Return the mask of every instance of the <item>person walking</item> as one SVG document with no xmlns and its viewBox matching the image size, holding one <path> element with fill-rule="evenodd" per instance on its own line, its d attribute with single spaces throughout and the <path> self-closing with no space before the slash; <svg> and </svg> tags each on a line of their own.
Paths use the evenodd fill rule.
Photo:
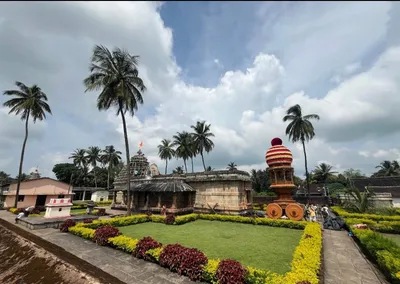
<svg viewBox="0 0 400 284">
<path fill-rule="evenodd" d="M 309 206 L 310 221 L 312 222 L 316 222 L 316 208 L 312 203 L 310 207 Z"/>
</svg>

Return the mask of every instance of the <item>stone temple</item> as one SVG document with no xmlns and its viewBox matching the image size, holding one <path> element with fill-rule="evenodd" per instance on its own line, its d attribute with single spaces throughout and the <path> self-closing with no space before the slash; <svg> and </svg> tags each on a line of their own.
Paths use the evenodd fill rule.
<svg viewBox="0 0 400 284">
<path fill-rule="evenodd" d="M 131 188 L 131 207 L 133 212 L 145 212 L 150 211 L 154 213 L 161 212 L 162 207 L 165 206 L 168 213 L 183 214 L 194 212 L 199 213 L 207 213 L 212 212 L 234 214 L 238 214 L 242 211 L 252 207 L 252 185 L 250 177 L 247 172 L 236 170 L 228 170 L 214 171 L 180 174 L 173 174 L 161 175 L 156 164 L 150 164 L 140 149 L 135 156 L 131 157 L 130 164 Z M 114 183 L 112 208 L 117 209 L 122 209 L 126 208 L 127 199 L 127 166 L 124 166 Z"/>
</svg>

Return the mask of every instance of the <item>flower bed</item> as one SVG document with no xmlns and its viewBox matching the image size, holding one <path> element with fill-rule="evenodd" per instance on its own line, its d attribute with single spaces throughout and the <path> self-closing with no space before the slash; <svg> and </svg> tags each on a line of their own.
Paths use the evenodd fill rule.
<svg viewBox="0 0 400 284">
<path fill-rule="evenodd" d="M 304 229 L 303 235 L 294 253 L 290 272 L 282 275 L 250 267 L 244 267 L 238 261 L 230 260 L 208 259 L 200 250 L 184 247 L 178 244 L 164 246 L 152 238 L 148 237 L 138 240 L 122 235 L 111 237 L 104 244 L 119 249 L 140 258 L 157 263 L 173 271 L 186 276 L 193 280 L 199 280 L 211 283 L 251 283 L 295 284 L 304 283 L 317 284 L 319 280 L 319 272 L 321 263 L 322 237 L 321 227 L 318 223 L 297 222 L 286 220 L 274 220 L 263 218 L 255 218 L 224 215 L 191 214 L 175 217 L 174 225 L 179 225 L 199 219 L 242 223 L 299 229 Z M 153 215 L 135 215 L 127 217 L 99 220 L 87 224 L 81 223 L 69 228 L 70 233 L 93 240 L 97 230 L 105 226 L 125 226 L 147 222 L 153 222 L 164 223 L 165 217 Z M 236 268 L 240 269 L 239 275 Z"/>
</svg>

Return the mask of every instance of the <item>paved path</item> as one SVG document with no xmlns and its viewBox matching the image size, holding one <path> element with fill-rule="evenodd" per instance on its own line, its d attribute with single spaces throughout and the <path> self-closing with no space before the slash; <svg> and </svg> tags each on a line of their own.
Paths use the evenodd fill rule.
<svg viewBox="0 0 400 284">
<path fill-rule="evenodd" d="M 182 284 L 194 283 L 187 278 L 173 273 L 168 270 L 163 268 L 156 264 L 137 259 L 126 253 L 107 247 L 100 247 L 89 241 L 67 233 L 60 233 L 58 230 L 50 228 L 37 230 L 30 230 L 23 226 L 19 225 L 17 226 L 63 248 L 71 253 L 93 265 L 98 267 L 108 273 L 129 284 Z M 0 218 L 14 224 L 15 215 L 2 210 L 0 213 Z"/>
<path fill-rule="evenodd" d="M 323 236 L 324 254 L 324 276 L 325 284 L 371 284 L 388 283 L 385 279 L 381 272 L 370 263 L 359 249 L 357 245 L 352 238 L 348 236 L 346 231 L 342 231 L 324 230 Z"/>
</svg>

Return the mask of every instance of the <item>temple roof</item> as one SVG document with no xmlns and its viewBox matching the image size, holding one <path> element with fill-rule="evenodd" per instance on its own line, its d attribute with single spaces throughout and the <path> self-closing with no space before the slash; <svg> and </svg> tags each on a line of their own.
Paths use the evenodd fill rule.
<svg viewBox="0 0 400 284">
<path fill-rule="evenodd" d="M 185 183 L 181 181 L 159 182 L 152 181 L 152 182 L 138 184 L 133 187 L 133 191 L 138 192 L 193 192 L 195 191 L 192 187 Z"/>
<path fill-rule="evenodd" d="M 379 193 L 391 193 L 393 198 L 400 198 L 400 176 L 395 176 L 391 177 L 383 177 L 361 178 L 355 178 L 351 179 L 351 181 L 355 187 L 359 189 L 360 191 L 364 191 L 367 186 L 369 186 L 374 192 Z"/>
</svg>

